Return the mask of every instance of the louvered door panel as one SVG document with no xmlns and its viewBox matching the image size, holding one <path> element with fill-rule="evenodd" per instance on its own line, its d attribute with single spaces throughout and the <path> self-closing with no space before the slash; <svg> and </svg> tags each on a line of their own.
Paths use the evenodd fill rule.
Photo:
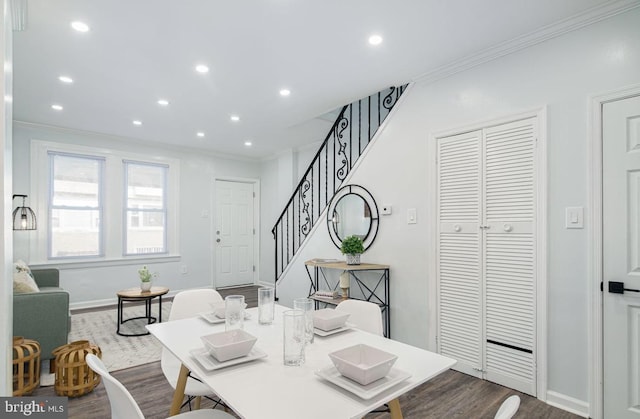
<svg viewBox="0 0 640 419">
<path fill-rule="evenodd" d="M 486 227 L 483 245 L 484 251 L 485 311 L 485 338 L 487 343 L 485 364 L 486 378 L 529 394 L 535 394 L 534 365 L 535 343 L 535 241 L 533 224 L 535 211 L 535 143 L 537 132 L 535 119 L 528 119 L 486 129 L 484 147 L 484 223 Z"/>
<path fill-rule="evenodd" d="M 481 167 L 479 157 L 481 132 L 477 131 L 444 139 L 438 142 L 438 228 L 439 324 L 438 344 L 440 353 L 458 360 L 456 369 L 477 376 L 482 365 L 482 354 L 478 349 L 482 343 L 482 330 L 481 317 L 477 315 L 481 310 L 481 288 L 480 239 L 478 225 L 480 218 L 480 181 Z"/>
<path fill-rule="evenodd" d="M 484 150 L 485 160 L 485 197 L 484 204 L 486 221 L 516 221 L 532 222 L 534 214 L 534 147 L 536 131 L 534 118 L 486 129 Z"/>
</svg>

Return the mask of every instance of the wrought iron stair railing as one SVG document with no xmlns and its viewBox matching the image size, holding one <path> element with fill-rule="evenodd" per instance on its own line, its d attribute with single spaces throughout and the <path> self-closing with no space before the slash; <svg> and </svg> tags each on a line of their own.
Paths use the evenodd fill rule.
<svg viewBox="0 0 640 419">
<path fill-rule="evenodd" d="M 380 126 L 398 101 L 407 85 L 397 87 L 391 87 L 343 107 L 327 136 L 300 181 L 272 230 L 275 241 L 275 277 L 276 283 L 307 237 L 311 230 L 354 165 L 374 137 Z"/>
</svg>

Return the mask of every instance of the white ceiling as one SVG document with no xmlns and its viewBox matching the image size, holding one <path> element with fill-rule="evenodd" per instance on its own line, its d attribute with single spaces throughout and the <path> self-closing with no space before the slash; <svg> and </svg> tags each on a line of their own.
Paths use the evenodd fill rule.
<svg viewBox="0 0 640 419">
<path fill-rule="evenodd" d="M 345 104 L 392 85 L 404 84 L 479 52 L 597 7 L 620 3 L 601 0 L 316 0 L 28 0 L 28 29 L 14 33 L 14 120 L 77 129 L 141 140 L 152 141 L 253 158 L 265 158 L 286 148 L 294 148 L 323 139 L 332 123 L 319 116 Z M 86 33 L 75 32 L 69 24 L 77 19 L 86 22 L 92 29 Z M 366 41 L 373 33 L 383 36 L 383 43 L 375 48 Z M 203 75 L 193 71 L 196 63 L 207 63 L 211 72 Z M 57 79 L 62 74 L 73 78 L 73 84 L 63 84 Z M 279 90 L 285 87 L 291 90 L 290 97 L 280 97 Z M 171 103 L 163 108 L 155 102 L 164 97 Z M 62 112 L 51 109 L 53 103 L 64 106 Z M 240 115 L 240 122 L 229 121 L 232 114 Z M 207 133 L 204 138 L 195 137 L 198 130 Z M 132 125 L 134 118 L 143 122 L 141 126 Z M 254 146 L 243 146 L 248 139 Z"/>
</svg>

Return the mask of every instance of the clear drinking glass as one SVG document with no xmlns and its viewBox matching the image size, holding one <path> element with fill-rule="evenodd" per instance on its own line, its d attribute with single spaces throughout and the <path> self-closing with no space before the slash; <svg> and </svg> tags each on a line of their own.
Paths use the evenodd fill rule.
<svg viewBox="0 0 640 419">
<path fill-rule="evenodd" d="M 275 289 L 271 287 L 263 287 L 258 289 L 258 302 L 259 320 L 259 324 L 269 324 L 273 323 L 274 318 L 275 298 Z"/>
<path fill-rule="evenodd" d="M 307 343 L 313 343 L 314 339 L 314 327 L 313 323 L 314 305 L 314 300 L 307 298 L 301 298 L 297 299 L 294 299 L 294 309 L 302 310 L 305 314 L 305 337 Z"/>
<path fill-rule="evenodd" d="M 283 313 L 283 359 L 284 365 L 291 366 L 299 366 L 305 363 L 305 346 L 306 342 L 305 333 L 305 322 L 306 324 L 305 313 L 301 310 L 288 310 Z"/>
<path fill-rule="evenodd" d="M 245 300 L 243 295 L 230 295 L 225 298 L 225 330 L 242 329 L 244 328 L 244 314 Z"/>
</svg>

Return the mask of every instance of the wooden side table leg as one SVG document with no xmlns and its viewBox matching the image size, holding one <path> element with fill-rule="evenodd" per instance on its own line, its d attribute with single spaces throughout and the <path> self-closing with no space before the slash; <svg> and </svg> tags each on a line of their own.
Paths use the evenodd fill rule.
<svg viewBox="0 0 640 419">
<path fill-rule="evenodd" d="M 189 370 L 182 363 L 174 394 L 172 404 L 170 410 L 169 416 L 173 416 L 179 414 L 181 405 L 184 398 L 184 393 L 189 372 Z"/>
<path fill-rule="evenodd" d="M 403 419 L 403 417 L 399 401 L 399 399 L 395 398 L 397 399 L 391 400 L 388 404 L 388 405 L 390 409 L 391 418 L 394 419 Z"/>
</svg>

